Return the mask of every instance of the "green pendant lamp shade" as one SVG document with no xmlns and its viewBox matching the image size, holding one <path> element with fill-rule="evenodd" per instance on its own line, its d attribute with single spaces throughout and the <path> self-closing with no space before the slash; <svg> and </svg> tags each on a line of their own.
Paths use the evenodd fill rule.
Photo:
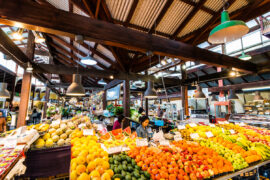
<svg viewBox="0 0 270 180">
<path fill-rule="evenodd" d="M 66 94 L 68 96 L 84 96 L 85 94 L 85 90 L 81 83 L 81 75 L 77 74 L 73 74 L 73 79 L 72 83 L 68 88 Z"/>
<path fill-rule="evenodd" d="M 154 90 L 153 83 L 150 81 L 148 81 L 148 85 L 146 90 L 144 94 L 145 98 L 151 98 L 149 99 L 153 98 L 157 98 L 157 94 L 155 88 Z"/>
<path fill-rule="evenodd" d="M 0 83 L 0 98 L 10 98 L 10 94 L 8 90 L 7 89 L 7 83 Z"/>
<path fill-rule="evenodd" d="M 240 58 L 238 59 L 245 60 L 246 61 L 251 59 L 252 57 L 251 56 L 244 53 L 244 51 L 242 51 L 242 55 L 238 57 Z"/>
<path fill-rule="evenodd" d="M 194 93 L 194 98 L 197 99 L 205 99 L 206 97 L 204 93 L 202 92 L 202 88 L 198 85 L 197 86 L 195 95 Z"/>
<path fill-rule="evenodd" d="M 230 91 L 230 93 L 228 97 L 228 100 L 234 100 L 239 99 L 237 95 L 236 95 L 234 90 L 230 89 L 229 93 Z"/>
<path fill-rule="evenodd" d="M 220 44 L 232 41 L 242 37 L 244 35 L 248 33 L 249 32 L 249 28 L 248 27 L 243 21 L 237 20 L 230 20 L 228 12 L 224 10 L 221 14 L 221 24 L 217 26 L 211 31 L 209 36 L 208 41 L 213 44 Z"/>
</svg>

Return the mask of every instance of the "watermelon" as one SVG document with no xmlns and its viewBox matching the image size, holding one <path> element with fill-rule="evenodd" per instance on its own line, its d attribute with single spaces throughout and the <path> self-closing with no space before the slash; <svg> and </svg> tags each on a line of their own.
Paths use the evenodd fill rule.
<svg viewBox="0 0 270 180">
<path fill-rule="evenodd" d="M 125 139 L 125 135 L 123 134 L 119 134 L 115 136 L 115 139 L 118 140 L 124 140 Z"/>
<path fill-rule="evenodd" d="M 100 139 L 105 140 L 109 140 L 111 137 L 110 133 L 106 133 L 105 135 L 100 136 Z"/>
<path fill-rule="evenodd" d="M 137 134 L 135 130 L 130 136 L 131 139 L 133 139 L 137 137 Z"/>
<path fill-rule="evenodd" d="M 132 128 L 128 127 L 123 130 L 123 131 L 126 136 L 130 136 L 131 134 L 131 129 Z"/>
<path fill-rule="evenodd" d="M 114 129 L 116 130 L 112 130 L 112 135 L 114 136 L 118 136 L 116 135 L 122 134 L 122 129 Z"/>
</svg>

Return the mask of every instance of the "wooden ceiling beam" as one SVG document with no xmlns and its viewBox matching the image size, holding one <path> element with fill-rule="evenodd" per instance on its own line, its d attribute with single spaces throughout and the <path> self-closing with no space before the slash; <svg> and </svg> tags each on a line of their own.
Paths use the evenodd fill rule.
<svg viewBox="0 0 270 180">
<path fill-rule="evenodd" d="M 179 26 L 175 31 L 172 36 L 172 39 L 176 39 L 174 38 L 177 37 L 178 34 L 181 33 L 181 32 L 185 27 L 201 8 L 205 3 L 208 0 L 200 0 L 198 4 L 196 4 L 196 5 L 185 19 Z"/>
<path fill-rule="evenodd" d="M 152 26 L 149 31 L 150 34 L 152 34 L 163 18 L 166 13 L 173 2 L 175 0 L 167 0 L 166 4 L 164 6 L 156 19 L 154 24 Z"/>
<path fill-rule="evenodd" d="M 79 34 L 84 35 L 85 39 L 94 41 L 111 46 L 115 46 L 123 48 L 133 49 L 138 51 L 145 52 L 150 50 L 157 54 L 164 56 L 175 57 L 185 61 L 200 61 L 200 63 L 210 64 L 216 66 L 228 68 L 237 68 L 243 71 L 247 71 L 252 72 L 256 71 L 256 65 L 249 62 L 244 62 L 236 58 L 209 51 L 187 44 L 147 34 L 123 27 L 102 21 L 88 18 L 80 15 L 72 14 L 62 10 L 48 8 L 28 1 L 18 0 L 16 2 L 12 1 L 0 1 L 0 14 L 1 16 L 0 23 L 4 24 L 13 25 L 16 23 L 20 22 L 22 26 L 28 29 L 38 30 L 42 32 L 57 34 L 74 38 L 75 34 Z M 56 13 L 58 18 L 52 18 Z"/>
</svg>

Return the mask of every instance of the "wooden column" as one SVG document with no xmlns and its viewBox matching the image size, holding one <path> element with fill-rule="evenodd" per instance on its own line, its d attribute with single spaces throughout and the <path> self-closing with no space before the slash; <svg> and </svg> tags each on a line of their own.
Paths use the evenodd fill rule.
<svg viewBox="0 0 270 180">
<path fill-rule="evenodd" d="M 42 116 L 43 119 L 46 118 L 46 112 L 48 107 L 47 104 L 49 101 L 50 93 L 50 89 L 47 87 L 46 86 L 45 97 L 46 102 L 44 102 L 43 111 L 43 118 Z"/>
<path fill-rule="evenodd" d="M 103 106 L 103 110 L 106 110 L 107 104 L 107 98 L 106 100 L 107 93 L 105 89 L 102 97 Z"/>
<path fill-rule="evenodd" d="M 187 86 L 181 85 L 181 100 L 182 104 L 183 116 L 189 116 L 188 105 L 188 90 Z M 179 66 L 181 67 L 182 80 L 188 79 L 187 78 L 186 68 L 185 70 L 183 67 L 183 65 Z"/>
<path fill-rule="evenodd" d="M 149 113 L 148 110 L 149 112 L 148 103 L 148 98 L 145 98 L 145 114 L 147 117 Z M 148 85 L 147 84 L 149 83 L 145 82 L 145 86 L 146 90 Z M 145 75 L 148 75 L 148 71 L 145 71 Z"/>
<path fill-rule="evenodd" d="M 22 83 L 20 99 L 19 112 L 18 118 L 17 127 L 24 126 L 26 123 L 26 119 L 28 108 L 30 92 L 31 92 L 31 85 L 32 73 L 29 73 L 25 71 L 23 76 Z M 34 40 L 35 38 L 32 32 L 30 31 L 29 30 L 28 39 L 26 53 L 26 54 L 30 60 L 33 60 L 34 56 L 35 45 Z"/>
<path fill-rule="evenodd" d="M 126 117 L 130 117 L 130 85 L 129 80 L 125 80 L 123 83 L 123 92 L 124 90 L 123 100 L 124 116 Z M 123 128 L 124 128 L 130 125 L 129 122 L 130 121 L 124 121 L 123 124 Z"/>
</svg>

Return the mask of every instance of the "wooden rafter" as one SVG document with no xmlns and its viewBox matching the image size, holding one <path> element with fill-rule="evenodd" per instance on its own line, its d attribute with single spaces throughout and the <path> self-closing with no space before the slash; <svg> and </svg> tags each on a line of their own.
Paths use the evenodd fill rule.
<svg viewBox="0 0 270 180">
<path fill-rule="evenodd" d="M 101 0 L 97 0 L 97 2 L 95 14 L 95 18 L 98 19 L 98 17 L 100 6 Z"/>
<path fill-rule="evenodd" d="M 202 6 L 201 9 L 202 10 L 210 14 L 214 15 L 215 13 L 215 11 L 205 6 Z M 183 2 L 192 6 L 197 6 L 197 3 L 193 1 L 187 0 L 180 0 Z"/>
</svg>

